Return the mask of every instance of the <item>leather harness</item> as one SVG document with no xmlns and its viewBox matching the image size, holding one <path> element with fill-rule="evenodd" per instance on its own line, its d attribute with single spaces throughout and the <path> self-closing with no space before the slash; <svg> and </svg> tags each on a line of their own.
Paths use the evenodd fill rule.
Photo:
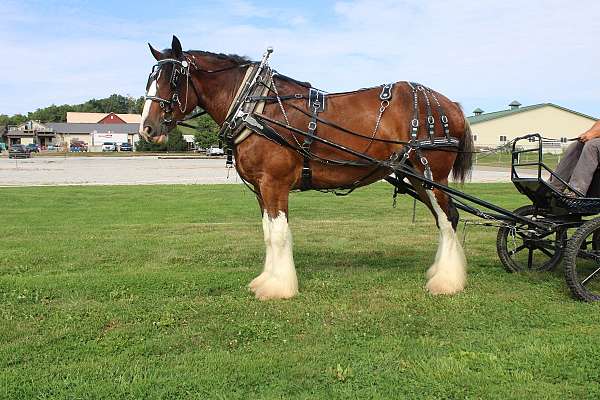
<svg viewBox="0 0 600 400">
<path fill-rule="evenodd" d="M 413 118 L 410 124 L 409 141 L 378 139 L 376 135 L 383 115 L 392 100 L 394 83 L 382 85 L 379 97 L 381 105 L 373 133 L 370 137 L 344 128 L 335 123 L 322 119 L 319 115 L 327 110 L 327 93 L 311 87 L 306 94 L 279 95 L 274 80 L 275 72 L 268 65 L 268 59 L 273 50 L 269 47 L 260 63 L 256 62 L 239 65 L 249 67 L 230 107 L 227 117 L 220 130 L 219 136 L 227 145 L 227 165 L 233 165 L 232 153 L 233 148 L 253 132 L 262 136 L 282 146 L 290 148 L 303 156 L 300 190 L 313 190 L 312 181 L 311 161 L 317 161 L 325 164 L 367 167 L 371 166 L 375 167 L 369 174 L 348 187 L 343 188 L 348 190 L 347 194 L 354 190 L 366 179 L 371 177 L 381 166 L 396 171 L 408 161 L 410 153 L 414 150 L 424 169 L 424 174 L 427 179 L 433 179 L 427 159 L 422 155 L 422 149 L 458 148 L 460 140 L 451 136 L 447 117 L 434 91 L 422 85 L 411 82 L 407 83 L 412 90 L 413 104 Z M 399 153 L 393 153 L 389 160 L 377 160 L 367 155 L 366 150 L 360 152 L 319 137 L 317 130 L 319 122 L 341 131 L 370 140 L 367 149 L 373 141 L 388 143 L 403 144 L 403 150 Z M 308 112 L 292 104 L 288 106 L 309 116 L 310 120 L 306 132 L 290 125 L 282 102 L 293 99 L 306 99 Z M 355 156 L 364 161 L 334 160 L 319 156 L 311 152 L 311 144 L 316 141 Z M 418 139 L 419 121 L 419 97 L 423 97 L 426 107 L 427 138 Z M 277 101 L 279 105 L 286 122 L 275 120 L 261 113 L 266 103 Z M 293 136 L 295 143 L 291 143 L 268 124 L 272 124 L 304 137 L 302 144 Z M 437 106 L 440 124 L 443 128 L 444 137 L 435 137 L 435 119 L 432 112 L 432 105 Z M 146 97 L 152 100 L 174 104 L 178 99 L 162 99 Z M 189 77 L 189 70 L 185 64 L 186 69 L 183 73 Z M 174 82 L 175 87 L 179 82 Z M 269 93 L 274 92 L 274 96 Z"/>
</svg>

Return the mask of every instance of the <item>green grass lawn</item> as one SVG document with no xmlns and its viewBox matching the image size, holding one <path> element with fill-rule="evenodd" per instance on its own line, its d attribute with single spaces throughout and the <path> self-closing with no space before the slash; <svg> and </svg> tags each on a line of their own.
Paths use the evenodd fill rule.
<svg viewBox="0 0 600 400">
<path fill-rule="evenodd" d="M 245 287 L 262 269 L 264 251 L 259 210 L 251 192 L 240 186 L 166 186 L 23 188 L 1 189 L 3 216 L 0 223 L 0 399 L 198 398 L 203 399 L 411 398 L 416 399 L 595 399 L 600 398 L 600 306 L 572 301 L 560 272 L 543 274 L 506 274 L 495 254 L 495 231 L 469 227 L 466 250 L 470 270 L 467 291 L 451 297 L 432 297 L 424 291 L 424 273 L 436 253 L 437 233 L 432 217 L 419 205 L 415 224 L 411 223 L 412 199 L 401 198 L 396 209 L 391 208 L 391 188 L 379 183 L 342 199 L 318 193 L 293 194 L 291 198 L 291 220 L 301 295 L 289 301 L 258 302 Z M 466 191 L 511 209 L 526 203 L 510 184 L 471 184 Z"/>
</svg>

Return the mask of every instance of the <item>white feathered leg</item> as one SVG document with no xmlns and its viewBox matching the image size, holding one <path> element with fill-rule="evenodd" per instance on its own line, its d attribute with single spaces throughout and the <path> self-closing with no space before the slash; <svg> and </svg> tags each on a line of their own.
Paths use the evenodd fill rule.
<svg viewBox="0 0 600 400">
<path fill-rule="evenodd" d="M 262 223 L 264 238 L 265 247 L 266 251 L 264 268 L 262 273 L 250 282 L 249 287 L 252 291 L 256 291 L 257 288 L 263 284 L 270 274 L 272 267 L 272 255 L 270 233 L 270 226 L 268 214 L 264 210 L 263 216 Z"/>
<path fill-rule="evenodd" d="M 461 245 L 451 224 L 446 215 L 440 207 L 434 194 L 431 190 L 427 190 L 427 194 L 429 198 L 436 215 L 439 228 L 439 244 L 434 263 L 429 269 L 426 275 L 429 280 L 425 286 L 431 294 L 451 294 L 459 292 L 463 290 L 466 284 L 466 259 Z"/>
<path fill-rule="evenodd" d="M 293 258 L 292 236 L 289 227 L 285 213 L 280 211 L 276 218 L 270 218 L 265 210 L 263 218 L 263 228 L 265 232 L 266 255 L 265 268 L 262 274 L 250 283 L 250 287 L 254 292 L 257 298 L 262 300 L 291 298 L 298 293 L 298 283 Z"/>
</svg>

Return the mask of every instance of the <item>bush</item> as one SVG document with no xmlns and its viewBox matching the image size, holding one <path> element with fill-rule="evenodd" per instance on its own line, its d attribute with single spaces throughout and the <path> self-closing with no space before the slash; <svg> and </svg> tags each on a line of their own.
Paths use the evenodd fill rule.
<svg viewBox="0 0 600 400">
<path fill-rule="evenodd" d="M 150 152 L 183 151 L 187 151 L 187 144 L 184 139 L 182 133 L 176 128 L 170 132 L 166 143 L 159 143 L 149 142 L 140 137 L 140 140 L 136 144 L 136 151 L 145 152 Z"/>
</svg>

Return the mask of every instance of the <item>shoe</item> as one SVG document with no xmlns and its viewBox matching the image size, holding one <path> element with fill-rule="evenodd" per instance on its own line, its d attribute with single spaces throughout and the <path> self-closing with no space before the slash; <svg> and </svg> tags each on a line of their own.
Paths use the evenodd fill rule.
<svg viewBox="0 0 600 400">
<path fill-rule="evenodd" d="M 570 189 L 569 188 L 565 188 L 562 193 L 565 197 L 574 198 L 578 197 L 576 193 Z"/>
</svg>

